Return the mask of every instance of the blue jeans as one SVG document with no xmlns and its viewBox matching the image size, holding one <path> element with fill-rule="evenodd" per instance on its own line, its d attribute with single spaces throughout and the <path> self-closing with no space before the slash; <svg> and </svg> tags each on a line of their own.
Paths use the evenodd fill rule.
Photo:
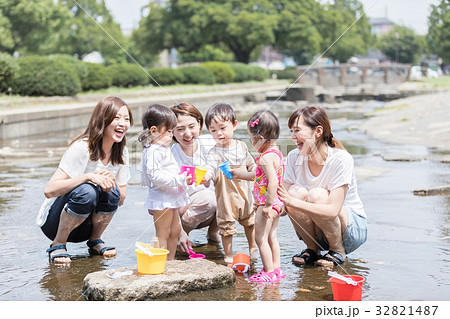
<svg viewBox="0 0 450 319">
<path fill-rule="evenodd" d="M 88 240 L 92 232 L 92 213 L 111 215 L 117 211 L 120 200 L 120 189 L 117 187 L 109 192 L 104 192 L 100 186 L 89 183 L 83 183 L 68 193 L 57 198 L 51 207 L 46 221 L 41 228 L 44 233 L 49 239 L 54 240 L 58 230 L 61 214 L 64 209 L 70 215 L 76 218 L 80 218 L 84 219 L 83 223 L 73 230 L 69 235 L 67 241 L 70 242 L 79 242 Z"/>
</svg>

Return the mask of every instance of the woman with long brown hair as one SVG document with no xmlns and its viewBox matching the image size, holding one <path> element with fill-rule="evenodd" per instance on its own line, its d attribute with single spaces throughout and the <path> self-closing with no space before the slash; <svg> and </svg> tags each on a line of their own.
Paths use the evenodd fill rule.
<svg viewBox="0 0 450 319">
<path fill-rule="evenodd" d="M 296 110 L 290 117 L 288 123 L 291 133 L 291 137 L 298 147 L 287 155 L 286 170 L 283 186 L 279 188 L 278 193 L 284 202 L 288 214 L 299 238 L 304 241 L 307 247 L 301 253 L 294 256 L 291 260 L 297 264 L 339 265 L 345 262 L 347 254 L 353 251 L 366 241 L 367 235 L 367 223 L 363 205 L 358 195 L 355 175 L 353 158 L 338 140 L 333 137 L 329 120 L 327 114 L 322 108 L 314 106 L 309 106 Z M 319 256 L 319 251 L 325 251 L 325 255 Z"/>
<path fill-rule="evenodd" d="M 70 263 L 71 259 L 66 248 L 66 242 L 79 242 L 87 240 L 87 244 L 92 253 L 101 255 L 109 259 L 116 255 L 115 247 L 107 247 L 101 237 L 118 208 L 124 201 L 126 194 L 126 185 L 130 177 L 129 162 L 125 135 L 133 122 L 131 111 L 127 104 L 118 97 L 107 97 L 98 102 L 92 114 L 88 125 L 84 132 L 74 140 L 64 154 L 57 169 L 46 186 L 44 193 L 47 198 L 43 204 L 36 221 L 46 236 L 53 241 L 47 251 L 51 262 L 65 264 Z"/>
</svg>

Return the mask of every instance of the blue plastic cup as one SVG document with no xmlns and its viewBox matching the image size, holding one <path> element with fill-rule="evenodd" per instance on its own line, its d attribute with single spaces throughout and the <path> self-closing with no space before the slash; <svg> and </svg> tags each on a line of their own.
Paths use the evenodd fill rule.
<svg viewBox="0 0 450 319">
<path fill-rule="evenodd" d="M 229 161 L 225 161 L 219 165 L 219 167 L 224 174 L 228 179 L 232 180 L 232 172 L 230 172 L 230 165 Z"/>
</svg>

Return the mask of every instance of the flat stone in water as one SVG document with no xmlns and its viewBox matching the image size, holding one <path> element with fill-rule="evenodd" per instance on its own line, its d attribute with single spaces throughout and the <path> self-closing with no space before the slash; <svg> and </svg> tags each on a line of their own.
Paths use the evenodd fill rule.
<svg viewBox="0 0 450 319">
<path fill-rule="evenodd" d="M 24 191 L 24 187 L 6 187 L 0 186 L 0 193 L 11 193 L 22 192 Z"/>
<path fill-rule="evenodd" d="M 414 196 L 415 195 L 422 196 L 444 195 L 449 195 L 450 193 L 450 185 L 445 185 L 443 186 L 439 186 L 431 188 L 425 189 L 417 189 L 413 191 Z"/>
<path fill-rule="evenodd" d="M 421 161 L 427 158 L 424 157 L 426 156 L 413 155 L 409 154 L 395 153 L 390 153 L 386 154 L 383 154 L 382 156 L 383 160 L 388 161 L 401 161 L 408 162 Z"/>
<path fill-rule="evenodd" d="M 96 272 L 86 275 L 83 282 L 83 294 L 89 300 L 127 301 L 134 300 L 149 300 L 162 299 L 171 296 L 195 291 L 199 291 L 229 287 L 234 285 L 235 279 L 235 275 L 233 270 L 227 267 L 205 259 L 193 259 L 182 261 L 179 260 L 166 262 L 164 273 L 159 275 L 139 275 L 137 271 L 137 266 L 129 267 L 125 267 Z M 130 273 L 131 269 L 132 275 L 119 275 Z M 115 276 L 120 278 L 113 279 Z"/>
</svg>

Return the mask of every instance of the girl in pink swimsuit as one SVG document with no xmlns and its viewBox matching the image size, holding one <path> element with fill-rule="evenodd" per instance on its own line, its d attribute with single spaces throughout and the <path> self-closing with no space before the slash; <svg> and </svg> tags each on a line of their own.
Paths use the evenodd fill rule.
<svg viewBox="0 0 450 319">
<path fill-rule="evenodd" d="M 282 184 L 284 175 L 284 163 L 282 154 L 276 144 L 280 130 L 278 119 L 271 111 L 259 111 L 252 116 L 248 122 L 247 129 L 252 144 L 256 151 L 261 154 L 256 160 L 257 165 L 254 183 L 254 195 L 256 211 L 255 230 L 255 237 L 259 250 L 263 265 L 263 269 L 257 274 L 250 277 L 249 280 L 253 282 L 277 282 L 286 276 L 281 270 L 280 261 L 280 247 L 277 238 L 277 230 L 279 215 L 283 207 L 283 203 L 277 194 L 277 187 Z"/>
</svg>

